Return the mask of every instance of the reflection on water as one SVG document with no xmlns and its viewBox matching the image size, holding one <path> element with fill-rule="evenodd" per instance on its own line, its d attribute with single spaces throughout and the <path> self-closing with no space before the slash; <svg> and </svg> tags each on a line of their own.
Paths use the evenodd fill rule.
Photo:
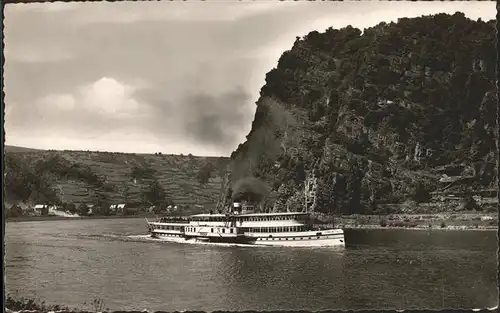
<svg viewBox="0 0 500 313">
<path fill-rule="evenodd" d="M 96 298 L 102 298 L 109 309 L 190 310 L 264 310 L 293 309 L 320 310 L 324 309 L 421 308 L 439 309 L 445 307 L 457 308 L 490 307 L 497 304 L 496 257 L 497 240 L 495 231 L 452 231 L 354 230 L 346 231 L 347 249 L 274 247 L 253 247 L 205 244 L 186 244 L 154 241 L 144 236 L 145 228 L 143 219 L 86 220 L 10 223 L 6 224 L 6 285 L 8 293 L 18 291 L 19 296 L 37 297 L 51 303 L 80 307 Z"/>
</svg>

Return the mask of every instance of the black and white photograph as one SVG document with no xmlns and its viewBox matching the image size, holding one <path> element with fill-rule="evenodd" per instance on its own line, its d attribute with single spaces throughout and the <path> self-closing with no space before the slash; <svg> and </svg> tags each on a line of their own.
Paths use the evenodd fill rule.
<svg viewBox="0 0 500 313">
<path fill-rule="evenodd" d="M 498 309 L 498 174 L 497 5 L 494 1 L 361 1 L 194 0 L 174 1 L 15 2 L 3 4 L 3 122 L 4 312 L 66 312 L 313 311 Z"/>
</svg>

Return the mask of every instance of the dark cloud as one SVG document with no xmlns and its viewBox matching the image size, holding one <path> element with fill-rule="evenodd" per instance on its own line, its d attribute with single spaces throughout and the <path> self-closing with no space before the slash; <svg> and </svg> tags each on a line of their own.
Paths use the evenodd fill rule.
<svg viewBox="0 0 500 313">
<path fill-rule="evenodd" d="M 241 88 L 236 88 L 234 90 L 217 95 L 212 95 L 201 93 L 187 97 L 180 107 L 185 108 L 185 116 L 187 121 L 185 128 L 186 135 L 191 136 L 198 142 L 210 145 L 220 145 L 224 147 L 233 147 L 238 144 L 238 140 L 241 134 L 241 130 L 245 124 L 246 118 L 244 108 L 251 96 Z"/>
<path fill-rule="evenodd" d="M 158 93 L 158 89 L 140 90 L 135 95 L 139 101 L 146 103 L 154 110 L 156 117 L 155 123 L 149 124 L 156 132 L 184 137 L 200 145 L 209 146 L 215 145 L 224 148 L 232 149 L 239 143 L 241 131 L 247 126 L 249 116 L 247 107 L 251 96 L 242 87 L 237 87 L 232 90 L 218 94 L 210 94 L 194 90 L 179 99 L 172 101 L 167 94 Z"/>
</svg>

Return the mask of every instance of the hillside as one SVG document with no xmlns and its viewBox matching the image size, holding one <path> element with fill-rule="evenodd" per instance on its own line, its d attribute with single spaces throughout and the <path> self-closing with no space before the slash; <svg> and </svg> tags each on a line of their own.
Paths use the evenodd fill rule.
<svg viewBox="0 0 500 313">
<path fill-rule="evenodd" d="M 16 203 L 32 204 L 39 203 L 89 203 L 106 206 L 119 203 L 131 203 L 142 207 L 154 204 L 171 204 L 194 207 L 196 205 L 213 207 L 217 204 L 227 165 L 229 158 L 224 158 L 153 154 L 155 155 L 80 151 L 54 151 L 10 149 L 6 146 L 5 159 L 5 203 L 9 206 Z"/>
<path fill-rule="evenodd" d="M 460 12 L 452 16 L 444 14 L 401 20 L 396 23 L 382 23 L 363 32 L 356 28 L 330 29 L 323 33 L 314 31 L 296 41 L 291 50 L 284 52 L 275 68 L 268 73 L 258 101 L 254 120 L 246 141 L 231 155 L 231 183 L 245 176 L 257 176 L 273 188 L 267 203 L 276 210 L 304 208 L 304 186 L 307 182 L 313 191 L 309 205 L 315 210 L 322 212 L 381 214 L 403 211 L 411 213 L 463 209 L 494 207 L 496 170 L 495 127 L 497 95 L 495 85 L 496 50 L 495 45 L 495 22 L 471 21 Z"/>
<path fill-rule="evenodd" d="M 4 146 L 4 151 L 7 152 L 33 152 L 40 151 L 42 150 L 30 148 L 17 146 L 7 145 Z"/>
</svg>

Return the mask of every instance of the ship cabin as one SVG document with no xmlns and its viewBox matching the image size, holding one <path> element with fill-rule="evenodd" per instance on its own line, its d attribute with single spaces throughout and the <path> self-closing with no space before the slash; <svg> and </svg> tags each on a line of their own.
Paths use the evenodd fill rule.
<svg viewBox="0 0 500 313">
<path fill-rule="evenodd" d="M 239 222 L 236 224 L 241 228 L 244 233 L 288 233 L 308 231 L 312 229 L 312 222 L 307 212 L 283 212 L 281 213 L 251 214 L 240 215 L 238 218 Z"/>
<path fill-rule="evenodd" d="M 236 220 L 234 216 L 229 214 L 198 214 L 190 216 L 190 222 L 185 231 L 186 236 L 195 237 L 236 237 L 243 234 L 241 229 L 237 228 L 236 224 Z"/>
<path fill-rule="evenodd" d="M 158 221 L 150 224 L 150 227 L 152 227 L 151 231 L 159 235 L 174 236 L 181 236 L 184 234 L 186 225 L 189 225 L 189 220 L 183 217 L 161 217 Z"/>
<path fill-rule="evenodd" d="M 200 214 L 191 216 L 189 226 L 185 227 L 186 235 L 196 236 L 202 234 L 205 236 L 231 236 L 239 234 L 252 233 L 287 233 L 300 232 L 312 230 L 312 223 L 307 212 L 283 212 L 281 213 L 261 213 L 239 214 Z"/>
</svg>

